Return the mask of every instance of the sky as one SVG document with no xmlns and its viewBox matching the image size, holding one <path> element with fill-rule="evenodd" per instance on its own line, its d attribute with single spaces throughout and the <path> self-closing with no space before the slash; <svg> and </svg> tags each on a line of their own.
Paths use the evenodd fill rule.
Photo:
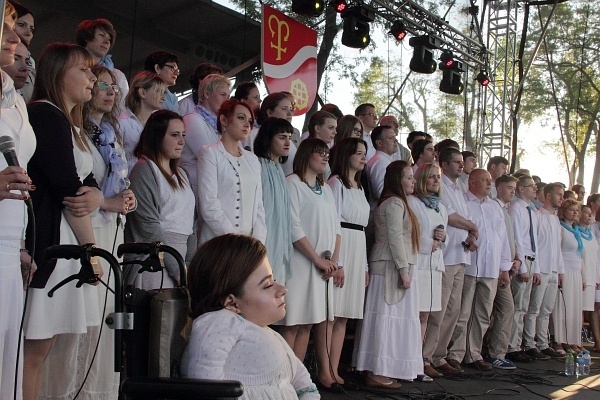
<svg viewBox="0 0 600 400">
<path fill-rule="evenodd" d="M 520 147 L 525 150 L 520 160 L 520 167 L 529 169 L 534 174 L 540 176 L 543 182 L 559 181 L 568 184 L 568 175 L 566 171 L 563 154 L 543 147 L 543 143 L 560 143 L 560 133 L 557 127 L 557 121 L 555 120 L 544 126 L 540 120 L 529 125 L 521 124 L 518 132 Z M 334 103 L 346 114 L 353 114 L 354 110 L 357 105 L 352 102 L 355 90 L 350 79 L 344 78 L 333 72 L 327 72 L 329 80 L 333 82 L 332 88 L 326 91 L 320 90 L 320 94 L 325 103 Z M 384 33 L 382 29 L 371 26 L 371 42 L 376 44 L 376 49 L 373 53 L 385 58 L 389 56 L 390 58 L 397 57 L 402 53 L 407 61 L 401 66 L 408 71 L 408 61 L 413 52 L 408 43 L 408 37 L 400 44 L 396 44 L 395 39 L 391 38 Z M 366 51 L 345 47 L 340 44 L 341 54 L 348 62 L 352 62 Z M 587 167 L 584 185 L 589 193 L 594 163 L 594 156 L 586 160 Z M 468 0 L 458 0 L 455 7 L 449 12 L 448 21 L 460 17 L 458 10 L 468 4 Z M 295 127 L 301 130 L 304 122 L 304 116 L 294 117 L 292 122 Z M 368 66 L 368 63 L 356 65 L 358 74 L 365 71 Z M 399 135 L 399 141 L 404 145 L 408 131 Z M 231 7 L 230 3 L 226 0 L 219 0 L 215 2 Z M 437 80 L 442 79 L 437 71 L 431 78 Z M 263 96 L 267 93 L 264 85 L 260 85 L 260 89 Z M 518 27 L 519 32 L 522 27 Z"/>
</svg>

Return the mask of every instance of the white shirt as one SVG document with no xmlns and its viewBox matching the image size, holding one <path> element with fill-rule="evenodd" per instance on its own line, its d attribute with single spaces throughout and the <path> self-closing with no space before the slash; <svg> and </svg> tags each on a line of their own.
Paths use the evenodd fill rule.
<svg viewBox="0 0 600 400">
<path fill-rule="evenodd" d="M 512 219 L 515 237 L 515 244 L 519 255 L 524 262 L 525 256 L 536 257 L 537 252 L 533 250 L 531 241 L 530 228 L 529 205 L 521 199 L 516 197 L 514 202 L 509 209 L 509 213 Z M 533 226 L 533 232 L 534 240 L 537 246 L 536 232 L 538 231 L 537 224 L 537 217 L 535 211 L 531 210 L 531 219 Z M 537 259 L 533 263 L 533 273 L 540 273 L 540 268 Z M 519 271 L 520 274 L 528 272 L 526 263 L 523 262 Z"/>
<path fill-rule="evenodd" d="M 204 145 L 212 144 L 216 142 L 220 139 L 219 135 L 204 119 L 201 115 L 194 111 L 184 116 L 183 120 L 185 127 L 186 135 L 184 148 L 182 152 L 179 164 L 188 174 L 194 194 L 198 197 L 198 187 L 197 183 L 198 179 L 197 172 L 198 159 L 200 151 Z"/>
<path fill-rule="evenodd" d="M 552 272 L 564 273 L 564 265 L 563 256 L 561 250 L 561 226 L 558 217 L 553 213 L 548 212 L 546 209 L 542 208 L 537 211 L 537 251 L 538 257 L 536 260 L 541 274 L 548 274 Z"/>
<path fill-rule="evenodd" d="M 370 187 L 370 200 L 371 210 L 375 209 L 381 195 L 384 183 L 384 179 L 387 166 L 393 161 L 393 158 L 389 155 L 381 151 L 376 151 L 375 155 L 367 162 L 367 175 L 369 179 Z"/>
<path fill-rule="evenodd" d="M 372 132 L 368 132 L 364 129 L 362 139 L 367 143 L 367 147 L 366 162 L 368 163 L 371 158 L 375 156 L 376 152 L 376 149 L 374 148 L 370 133 Z"/>
<path fill-rule="evenodd" d="M 138 143 L 144 126 L 130 109 L 126 109 L 119 117 L 119 125 L 120 131 L 123 137 L 123 145 L 128 165 L 128 172 L 131 173 L 131 171 L 139 159 L 133 154 L 134 150 Z"/>
<path fill-rule="evenodd" d="M 461 243 L 468 238 L 468 231 L 448 225 L 446 231 L 447 233 L 446 248 L 444 252 L 444 262 L 446 266 L 460 264 L 465 264 L 470 265 L 471 261 L 470 252 L 464 249 Z M 443 173 L 441 178 L 442 190 L 441 202 L 446 207 L 449 218 L 452 214 L 456 213 L 466 219 L 471 221 L 471 217 L 462 190 L 458 184 L 452 181 Z"/>
<path fill-rule="evenodd" d="M 469 191 L 468 186 L 468 184 L 469 174 L 467 174 L 463 172 L 460 173 L 462 174 L 458 177 L 457 181 L 465 194 Z M 496 196 L 491 196 L 491 198 L 496 198 Z"/>
<path fill-rule="evenodd" d="M 465 195 L 468 209 L 472 217 L 472 221 L 477 225 L 479 234 L 476 242 L 478 246 L 477 251 L 471 253 L 471 264 L 465 268 L 465 274 L 473 277 L 498 278 L 500 271 L 507 271 L 511 269 L 512 263 L 510 255 L 510 251 L 503 213 L 498 203 L 486 197 L 481 201 L 470 192 Z"/>
<path fill-rule="evenodd" d="M 178 106 L 178 113 L 182 116 L 184 116 L 192 112 L 194 112 L 195 106 L 191 92 L 189 95 L 179 101 Z"/>
</svg>

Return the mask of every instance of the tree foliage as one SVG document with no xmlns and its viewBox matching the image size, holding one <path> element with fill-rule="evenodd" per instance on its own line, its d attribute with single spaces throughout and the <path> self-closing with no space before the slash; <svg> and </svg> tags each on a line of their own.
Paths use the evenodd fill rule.
<svg viewBox="0 0 600 400">
<path fill-rule="evenodd" d="M 593 172 L 592 191 L 597 191 L 600 177 L 600 160 L 597 143 L 600 118 L 600 74 L 597 68 L 600 61 L 600 50 L 597 45 L 600 41 L 600 34 L 597 28 L 600 24 L 600 16 L 596 10 L 600 4 L 599 0 L 584 2 L 569 2 L 558 5 L 549 26 L 545 41 L 540 49 L 530 73 L 527 77 L 520 116 L 523 121 L 531 121 L 539 117 L 547 124 L 553 123 L 561 129 L 561 142 L 549 144 L 562 153 L 569 174 L 570 184 L 583 183 L 586 170 L 584 162 L 586 155 L 596 154 L 596 164 Z M 550 6 L 531 9 L 531 33 L 528 38 L 526 60 L 531 58 L 533 47 L 541 33 L 541 21 L 546 21 L 551 10 Z"/>
</svg>

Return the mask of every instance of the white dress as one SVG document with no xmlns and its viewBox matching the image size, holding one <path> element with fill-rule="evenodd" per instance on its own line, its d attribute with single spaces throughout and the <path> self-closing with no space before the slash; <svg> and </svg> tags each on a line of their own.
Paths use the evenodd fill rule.
<svg viewBox="0 0 600 400">
<path fill-rule="evenodd" d="M 583 323 L 582 316 L 583 301 L 582 282 L 582 260 L 581 256 L 577 251 L 577 241 L 574 235 L 563 227 L 561 227 L 561 250 L 563 255 L 565 270 L 563 281 L 562 290 L 558 292 L 554 310 L 552 315 L 555 339 L 556 343 L 563 343 L 581 346 L 581 328 Z"/>
<path fill-rule="evenodd" d="M 23 307 L 23 282 L 21 277 L 20 256 L 21 241 L 24 237 L 27 220 L 27 213 L 25 203 L 20 200 L 1 200 L 0 205 L 0 400 L 12 400 L 15 374 L 15 364 L 17 357 L 18 340 L 20 335 L 19 329 Z M 15 141 L 15 149 L 20 165 L 26 166 L 36 147 L 36 139 L 32 128 L 29 123 L 25 104 L 21 96 L 16 93 L 12 79 L 1 70 L 3 92 L 0 126 L 1 134 L 10 136 Z M 17 387 L 17 399 L 21 398 L 21 377 L 23 362 L 23 351 L 21 346 L 20 354 L 19 375 Z M 7 167 L 4 157 L 0 157 L 0 172 Z"/>
<path fill-rule="evenodd" d="M 582 239 L 584 247 L 583 252 L 583 272 L 584 282 L 586 283 L 586 287 L 583 293 L 583 311 L 594 311 L 596 279 L 599 262 L 598 255 L 599 246 L 595 236 L 592 234 L 591 240 Z"/>
<path fill-rule="evenodd" d="M 445 269 L 443 259 L 443 248 L 445 245 L 440 246 L 435 252 L 431 251 L 433 243 L 433 231 L 440 225 L 447 226 L 447 222 L 448 218 L 445 206 L 440 202 L 439 207 L 440 212 L 426 206 L 420 199 L 415 196 L 408 196 L 408 202 L 419 222 L 420 230 L 420 246 L 416 264 L 419 283 L 419 308 L 420 312 L 430 312 L 441 311 L 441 302 L 442 274 Z"/>
<path fill-rule="evenodd" d="M 184 376 L 197 379 L 238 380 L 244 385 L 244 393 L 240 399 L 245 400 L 267 400 L 320 399 L 320 396 L 305 367 L 278 333 L 267 327 L 263 328 L 226 309 L 204 314 L 194 320 L 189 343 L 183 355 L 181 369 Z"/>
<path fill-rule="evenodd" d="M 365 231 L 341 227 L 340 261 L 344 268 L 344 284 L 343 288 L 333 287 L 335 317 L 362 319 L 363 314 L 365 291 L 365 274 L 368 270 Z M 362 189 L 352 188 L 346 188 L 338 178 L 335 176 L 330 178 L 327 182 L 332 189 L 340 221 L 365 227 L 368 223 L 370 207 Z"/>
<path fill-rule="evenodd" d="M 287 178 L 290 193 L 292 226 L 292 239 L 293 243 L 305 236 L 318 255 L 326 251 L 333 252 L 336 240 L 336 235 L 340 235 L 340 225 L 331 188 L 327 185 L 323 185 L 321 195 L 315 193 L 294 174 Z M 285 318 L 280 322 L 288 326 L 302 324 L 314 324 L 322 322 L 326 319 L 333 320 L 334 311 L 333 306 L 333 280 L 324 281 L 322 272 L 298 250 L 294 248 L 291 262 L 292 276 L 286 283 L 288 290 L 286 296 L 287 312 Z"/>
</svg>

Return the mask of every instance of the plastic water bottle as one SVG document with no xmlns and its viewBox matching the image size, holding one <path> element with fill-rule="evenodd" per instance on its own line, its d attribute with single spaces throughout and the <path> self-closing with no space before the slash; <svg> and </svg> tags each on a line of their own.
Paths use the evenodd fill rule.
<svg viewBox="0 0 600 400">
<path fill-rule="evenodd" d="M 584 350 L 583 361 L 583 376 L 589 376 L 590 372 L 591 358 L 590 353 L 588 350 Z"/>
<path fill-rule="evenodd" d="M 583 376 L 584 368 L 583 352 L 581 351 L 577 354 L 576 361 L 576 368 L 575 372 L 577 377 L 579 377 Z"/>
<path fill-rule="evenodd" d="M 573 376 L 575 373 L 575 365 L 574 358 L 573 354 L 571 350 L 569 350 L 565 359 L 565 375 L 568 376 Z"/>
</svg>

